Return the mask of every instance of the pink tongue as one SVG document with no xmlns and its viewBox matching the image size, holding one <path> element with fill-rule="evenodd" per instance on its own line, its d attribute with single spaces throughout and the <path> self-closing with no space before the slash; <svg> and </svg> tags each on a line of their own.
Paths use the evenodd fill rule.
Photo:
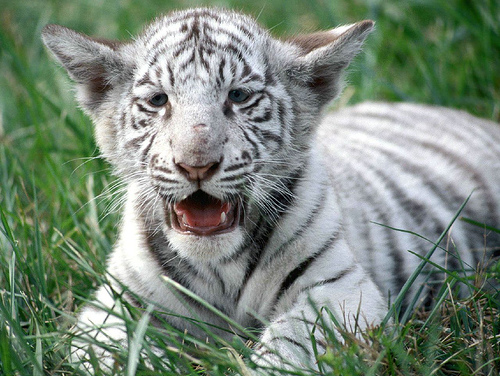
<svg viewBox="0 0 500 376">
<path fill-rule="evenodd" d="M 221 201 L 215 198 L 201 192 L 197 192 L 184 200 L 174 205 L 174 209 L 180 221 L 184 221 L 188 225 L 192 227 L 214 227 L 219 225 L 221 221 L 221 216 L 222 212 L 227 213 L 230 209 L 230 203 Z"/>
</svg>

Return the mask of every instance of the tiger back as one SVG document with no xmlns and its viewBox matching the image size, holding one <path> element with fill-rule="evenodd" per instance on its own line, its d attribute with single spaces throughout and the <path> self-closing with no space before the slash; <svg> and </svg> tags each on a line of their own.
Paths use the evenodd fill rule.
<svg viewBox="0 0 500 376">
<path fill-rule="evenodd" d="M 487 265 L 500 248 L 500 234 L 481 225 L 467 223 L 466 218 L 494 228 L 499 228 L 500 162 L 500 143 L 499 124 L 476 118 L 465 112 L 440 107 L 405 103 L 364 103 L 327 116 L 320 126 L 316 140 L 329 160 L 337 162 L 329 164 L 328 171 L 339 195 L 343 213 L 343 219 L 352 249 L 386 296 L 395 296 L 422 260 L 412 252 L 424 257 L 441 235 L 446 234 L 439 251 L 432 256 L 432 261 L 450 270 L 461 271 L 462 276 L 471 275 L 479 265 Z M 447 276 L 431 267 L 420 275 L 413 292 L 407 295 L 406 302 L 411 301 L 417 289 L 425 287 L 420 299 L 427 304 L 432 304 L 432 296 Z M 460 218 L 452 224 L 451 231 L 445 232 L 458 212 Z"/>
</svg>

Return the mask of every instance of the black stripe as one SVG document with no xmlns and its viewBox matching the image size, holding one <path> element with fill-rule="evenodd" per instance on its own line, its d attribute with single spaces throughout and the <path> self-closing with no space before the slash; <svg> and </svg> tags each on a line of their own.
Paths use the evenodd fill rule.
<svg viewBox="0 0 500 376">
<path fill-rule="evenodd" d="M 241 169 L 247 166 L 248 166 L 249 163 L 247 162 L 241 162 L 243 163 L 234 164 L 229 166 L 224 169 L 224 172 L 229 172 Z M 239 176 L 238 174 L 237 177 Z"/>
<path fill-rule="evenodd" d="M 272 204 L 274 202 L 278 202 L 281 204 L 279 208 L 275 208 L 276 213 L 275 214 L 277 218 L 287 211 L 295 202 L 295 196 L 294 192 L 297 184 L 303 176 L 304 168 L 297 163 L 296 170 L 290 173 L 290 176 L 279 180 L 281 184 L 280 188 L 274 190 L 271 194 L 271 199 L 269 200 Z"/>
<path fill-rule="evenodd" d="M 149 74 L 149 72 L 147 72 L 142 78 L 137 81 L 135 87 L 136 85 L 136 87 L 148 84 L 147 85 L 155 86 L 155 85 L 151 80 Z"/>
<path fill-rule="evenodd" d="M 217 44 L 218 49 L 222 50 L 222 51 L 226 50 L 226 53 L 230 52 L 237 57 L 238 61 L 238 63 L 242 61 L 246 61 L 244 57 L 245 55 L 238 47 L 238 46 L 231 43 L 228 43 L 224 44 Z M 234 77 L 235 73 L 233 70 L 233 75 Z"/>
<path fill-rule="evenodd" d="M 186 70 L 187 70 L 188 67 L 193 64 L 196 58 L 196 52 L 193 48 L 193 50 L 191 54 L 188 59 L 181 64 L 179 68 L 179 71 L 182 72 Z"/>
<path fill-rule="evenodd" d="M 179 182 L 178 181 L 174 179 L 170 179 L 158 174 L 152 173 L 152 175 L 151 175 L 154 179 L 155 180 L 162 181 L 160 182 L 171 184 L 179 184 Z"/>
<path fill-rule="evenodd" d="M 223 106 L 223 112 L 224 116 L 229 117 L 227 118 L 232 119 L 234 116 L 235 115 L 231 105 L 228 100 L 226 100 Z"/>
<path fill-rule="evenodd" d="M 221 182 L 232 182 L 236 181 L 241 180 L 244 178 L 244 175 L 240 174 L 234 174 L 236 175 L 227 176 L 219 179 L 218 181 Z"/>
<path fill-rule="evenodd" d="M 157 133 L 153 133 L 155 134 L 151 135 L 150 139 L 147 145 L 141 153 L 142 158 L 141 159 L 142 162 L 146 162 L 146 159 L 153 144 L 156 137 Z"/>
<path fill-rule="evenodd" d="M 157 65 L 155 71 L 155 77 L 157 81 L 158 83 L 159 81 L 160 86 L 164 86 L 163 82 L 162 84 L 162 79 L 164 74 L 163 67 L 162 65 Z"/>
<path fill-rule="evenodd" d="M 163 51 L 166 48 L 165 43 L 168 46 L 169 41 L 174 37 L 178 35 L 179 31 L 175 30 L 170 31 L 164 34 L 164 29 L 159 29 L 154 32 L 150 35 L 150 39 L 160 34 L 162 36 L 154 44 L 150 46 L 146 45 L 147 50 L 151 53 L 147 56 L 146 61 L 149 61 L 153 56 L 156 60 L 159 51 Z"/>
<path fill-rule="evenodd" d="M 275 251 L 270 260 L 270 262 L 279 257 L 283 257 L 283 254 L 288 246 L 299 238 L 318 218 L 321 211 L 325 208 L 324 201 L 326 197 L 326 190 L 324 186 L 320 193 L 320 197 L 316 201 L 315 199 L 316 204 L 314 208 L 310 212 L 305 222 L 295 231 L 293 236 L 280 245 L 280 247 Z"/>
<path fill-rule="evenodd" d="M 281 126 L 280 131 L 280 136 L 281 140 L 284 140 L 286 125 L 287 127 L 286 116 L 286 109 L 284 103 L 280 99 L 277 103 L 278 118 Z"/>
<path fill-rule="evenodd" d="M 140 128 L 144 128 L 149 126 L 150 125 L 150 121 L 146 119 L 142 119 L 138 121 L 138 122 L 134 120 L 135 123 L 139 125 L 139 127 L 135 127 L 136 129 Z"/>
<path fill-rule="evenodd" d="M 242 85 L 246 84 L 250 82 L 258 82 L 265 83 L 265 79 L 260 75 L 256 73 L 253 73 L 253 74 L 249 76 L 244 79 L 240 78 L 241 82 Z M 247 63 L 245 62 L 244 62 L 245 64 Z"/>
<path fill-rule="evenodd" d="M 262 135 L 263 138 L 267 141 L 271 141 L 277 144 L 278 147 L 281 147 L 283 144 L 283 140 L 281 136 L 275 134 L 270 131 L 264 130 L 265 129 L 260 129 L 259 131 Z"/>
<path fill-rule="evenodd" d="M 159 171 L 164 173 L 167 174 L 173 174 L 174 172 L 170 169 L 166 167 L 162 166 L 156 166 L 156 165 L 152 167 L 155 171 Z"/>
<path fill-rule="evenodd" d="M 420 228 L 423 223 L 430 220 L 434 223 L 439 223 L 439 220 L 435 216 L 431 216 L 429 212 L 429 206 L 410 198 L 407 191 L 402 189 L 400 185 L 400 181 L 394 178 L 395 174 L 391 171 L 379 167 L 371 162 L 369 158 L 365 158 L 366 163 L 365 166 L 374 172 L 381 180 L 393 198 L 397 202 L 398 207 L 402 208 L 407 215 L 409 220 L 413 220 L 415 223 L 417 228 Z M 443 195 L 431 182 L 429 186 L 434 194 L 439 197 Z M 395 160 L 397 158 L 388 156 L 391 160 Z M 437 233 L 438 237 L 440 234 L 438 231 Z M 432 190 L 434 187 L 436 191 Z M 399 165 L 405 167 L 407 166 L 401 165 Z M 388 224 L 394 221 L 387 223 Z"/>
<path fill-rule="evenodd" d="M 198 51 L 199 51 L 199 59 L 202 65 L 209 74 L 211 73 L 211 68 L 209 63 L 206 57 L 206 55 L 210 55 L 206 52 L 209 50 L 200 47 Z"/>
<path fill-rule="evenodd" d="M 366 212 L 363 212 L 361 218 L 359 218 L 360 223 L 364 224 L 364 226 L 358 226 L 362 230 L 360 237 L 365 240 L 366 244 L 375 244 L 374 237 L 376 238 L 376 235 L 373 235 L 371 230 L 375 227 L 370 225 L 370 220 L 366 216 Z M 373 246 L 365 251 L 369 260 L 367 264 L 368 264 L 368 271 L 372 279 L 376 280 L 375 261 L 376 256 L 377 258 L 377 253 Z M 384 295 L 387 295 L 387 291 L 382 291 Z M 381 290 L 383 288 L 379 287 Z"/>
<path fill-rule="evenodd" d="M 242 246 L 242 250 L 250 249 L 251 258 L 247 265 L 243 281 L 237 295 L 237 301 L 239 301 L 248 283 L 260 262 L 274 229 L 274 225 L 267 222 L 264 217 L 260 217 L 253 231 L 247 238 L 245 242 Z"/>
<path fill-rule="evenodd" d="M 223 35 L 228 37 L 231 41 L 236 43 L 239 46 L 241 46 L 249 50 L 253 47 L 250 45 L 251 41 L 255 39 L 255 36 L 251 38 L 250 39 L 249 43 L 247 43 L 247 41 L 242 39 L 237 35 L 226 29 L 219 29 L 215 30 L 211 28 L 210 27 L 210 31 L 214 31 L 215 35 L 219 36 Z"/>
<path fill-rule="evenodd" d="M 278 337 L 273 337 L 272 339 L 267 342 L 270 343 L 271 343 L 275 341 L 285 341 L 293 345 L 302 349 L 306 354 L 310 356 L 311 354 L 310 350 L 304 345 L 301 343 L 287 336 L 276 336 Z"/>
<path fill-rule="evenodd" d="M 405 273 L 403 268 L 404 262 L 401 252 L 406 251 L 400 247 L 397 239 L 397 235 L 394 231 L 390 230 L 386 230 L 385 233 L 387 237 L 389 251 L 393 262 L 392 267 L 392 287 L 396 288 L 398 292 L 402 287 L 406 281 L 408 277 Z M 389 218 L 385 212 L 381 211 L 377 211 L 381 219 L 383 224 L 390 224 L 391 222 Z M 372 203 L 379 200 L 374 201 L 372 195 L 370 198 Z M 374 205 L 375 208 L 379 208 L 384 206 Z"/>
<path fill-rule="evenodd" d="M 244 19 L 240 20 L 238 20 L 239 22 L 237 26 L 238 30 L 242 32 L 246 35 L 247 38 L 251 41 L 255 39 L 257 32 L 254 28 L 254 30 L 251 30 L 247 29 L 245 24 L 241 22 L 245 22 L 246 24 L 246 20 Z"/>
<path fill-rule="evenodd" d="M 225 31 L 221 29 L 220 29 L 213 33 L 214 34 L 206 35 L 204 37 L 202 43 L 213 47 L 217 47 L 224 46 L 218 42 L 217 41 L 213 36 L 215 35 L 215 38 L 219 38 L 222 34 L 223 35 L 227 36 L 230 40 L 232 44 L 243 47 L 243 48 L 250 49 L 250 46 L 244 41 L 240 38 L 231 33 Z M 207 42 L 206 44 L 204 43 Z"/>
<path fill-rule="evenodd" d="M 264 80 L 266 86 L 268 87 L 273 86 L 276 84 L 276 80 L 274 76 L 272 69 L 271 71 L 271 66 L 269 63 L 267 57 L 265 60 L 265 66 L 266 68 Z"/>
<path fill-rule="evenodd" d="M 167 68 L 169 76 L 170 84 L 172 88 L 175 86 L 175 76 L 171 67 L 169 63 L 167 66 Z"/>
<path fill-rule="evenodd" d="M 220 62 L 219 65 L 219 77 L 223 80 L 225 81 L 224 72 L 224 68 L 226 64 L 226 61 L 224 57 L 222 57 Z"/>
<path fill-rule="evenodd" d="M 189 289 L 188 273 L 182 271 L 184 264 L 184 260 L 179 260 L 176 253 L 170 247 L 169 243 L 161 233 L 153 231 L 147 228 L 146 219 L 143 218 L 146 242 L 149 250 L 156 260 L 158 265 L 164 273 L 168 277 Z M 175 259 L 176 267 L 172 266 L 170 262 L 171 259 Z"/>
<path fill-rule="evenodd" d="M 250 67 L 247 63 L 246 61 L 244 62 L 243 63 L 243 71 L 241 75 L 241 78 L 244 78 L 248 76 L 252 73 L 252 69 Z"/>
<path fill-rule="evenodd" d="M 264 91 L 256 93 L 254 93 L 254 94 L 256 98 L 254 101 L 247 105 L 243 107 L 240 107 L 240 112 L 244 112 L 250 109 L 259 105 L 263 98 L 268 98 L 268 97 L 267 93 Z M 259 95 L 258 97 L 256 96 Z"/>
<path fill-rule="evenodd" d="M 192 46 L 188 46 L 188 42 L 187 38 L 184 38 L 183 40 L 178 43 L 175 49 L 172 53 L 173 57 L 177 60 L 181 54 L 182 53 L 188 48 L 192 48 Z M 174 47 L 172 46 L 165 46 L 165 48 L 159 51 L 158 50 L 158 55 L 162 55 L 166 53 L 168 49 Z"/>
<path fill-rule="evenodd" d="M 220 286 L 221 292 L 222 290 L 222 295 L 226 296 L 228 292 L 228 290 L 224 281 L 224 280 L 217 269 L 213 266 L 211 266 L 210 269 L 212 273 L 214 279 L 217 280 Z M 227 306 L 222 307 L 217 305 L 216 308 L 217 308 L 223 312 L 227 313 L 227 309 L 224 308 Z"/>
<path fill-rule="evenodd" d="M 192 26 L 187 30 L 188 32 L 186 39 L 192 39 L 199 40 L 200 34 L 200 18 L 198 14 L 194 14 L 193 20 L 190 26 Z"/>
<path fill-rule="evenodd" d="M 296 280 L 302 276 L 313 263 L 313 261 L 322 255 L 329 250 L 339 237 L 338 232 L 335 232 L 322 246 L 319 250 L 303 261 L 294 269 L 289 273 L 282 283 L 280 287 L 276 296 L 275 301 L 278 302 L 283 295 L 291 286 Z"/>
<path fill-rule="evenodd" d="M 148 60 L 153 59 L 153 63 L 157 61 L 158 56 L 163 53 L 165 49 L 171 47 L 167 44 L 171 36 L 181 33 L 185 33 L 186 37 L 178 45 L 183 45 L 191 39 L 199 39 L 200 35 L 199 19 L 203 20 L 204 17 L 212 19 L 222 27 L 221 20 L 211 13 L 201 12 L 187 14 L 183 16 L 169 16 L 168 20 L 170 24 L 181 23 L 178 30 L 167 33 L 157 40 L 154 45 L 148 48 L 150 51 L 154 51 L 155 55 L 148 57 Z M 225 35 L 240 45 L 250 50 L 251 46 L 239 36 L 231 31 L 220 27 L 215 29 L 210 26 L 207 22 L 202 22 L 203 34 L 203 45 L 216 44 L 210 34 L 219 35 Z M 246 35 L 249 41 L 255 40 L 255 33 L 250 32 L 247 28 L 242 25 L 237 25 L 239 31 Z M 161 33 L 161 30 L 154 30 L 149 37 L 151 38 Z M 224 50 L 224 46 L 220 46 L 220 50 Z M 192 25 L 187 24 L 192 20 Z"/>
<path fill-rule="evenodd" d="M 377 210 L 380 208 L 384 208 L 387 206 L 385 202 L 381 202 L 379 193 L 374 189 L 372 181 L 368 180 L 368 177 L 351 166 L 350 170 L 357 175 L 352 177 L 358 182 L 357 187 L 360 196 L 364 197 L 364 205 L 373 209 L 378 218 L 372 218 L 372 220 L 380 223 L 389 225 L 391 222 L 389 217 L 385 211 Z M 407 278 L 404 273 L 403 268 L 399 267 L 403 264 L 399 253 L 401 250 L 399 246 L 395 231 L 388 230 L 384 231 L 386 248 L 390 252 L 393 263 L 393 269 L 391 273 L 392 287 L 400 288 L 405 283 Z M 349 161 L 345 159 L 346 168 L 349 168 Z M 370 226 L 367 222 L 365 226 Z"/>
<path fill-rule="evenodd" d="M 252 145 L 253 149 L 253 154 L 252 158 L 255 160 L 261 159 L 260 158 L 260 152 L 258 146 L 258 144 L 250 138 L 245 128 L 241 128 L 240 126 L 240 129 L 242 132 L 246 140 Z"/>
<path fill-rule="evenodd" d="M 130 140 L 125 143 L 125 148 L 127 149 L 131 149 L 129 148 L 135 149 L 139 148 L 140 144 L 150 135 L 148 133 L 144 133 L 143 135 L 136 137 Z"/>
<path fill-rule="evenodd" d="M 326 351 L 328 346 L 328 345 L 327 341 L 323 338 L 317 338 L 316 341 L 316 345 L 317 345 L 323 349 L 323 351 Z"/>
<path fill-rule="evenodd" d="M 250 121 L 255 123 L 259 123 L 268 122 L 272 117 L 272 109 L 267 109 L 263 116 L 258 116 L 254 118 L 249 120 Z"/>
<path fill-rule="evenodd" d="M 342 279 L 344 277 L 353 272 L 357 269 L 358 265 L 354 265 L 342 271 L 335 277 L 334 277 L 324 280 L 316 282 L 312 285 L 301 288 L 299 293 L 313 289 L 317 287 L 323 286 L 329 284 L 335 283 Z"/>
<path fill-rule="evenodd" d="M 132 117 L 131 114 L 124 111 L 120 116 L 120 124 L 121 128 L 126 128 L 130 125 L 131 125 L 133 129 L 137 130 L 138 129 L 136 124 L 134 123 L 133 119 L 129 119 Z M 128 119 L 127 116 L 127 115 L 129 115 Z"/>
<path fill-rule="evenodd" d="M 308 324 L 313 327 L 319 326 L 318 325 L 318 323 L 307 319 L 308 318 L 300 317 L 295 317 L 291 316 L 293 317 L 288 317 L 286 320 L 288 321 L 295 320 L 300 322 L 304 324 Z M 284 320 L 283 318 L 282 320 Z"/>
<path fill-rule="evenodd" d="M 269 350 L 265 349 L 267 350 L 261 351 L 258 352 L 259 356 L 263 357 L 269 355 L 275 355 L 277 354 L 273 351 Z"/>
<path fill-rule="evenodd" d="M 247 129 L 252 132 L 252 133 L 258 140 L 261 145 L 265 145 L 267 148 L 268 144 L 267 146 L 269 140 L 264 136 L 264 134 L 263 130 L 254 125 L 253 125 L 248 128 Z M 272 134 L 273 133 L 267 132 L 268 133 Z M 276 137 L 278 136 L 273 135 Z"/>
</svg>

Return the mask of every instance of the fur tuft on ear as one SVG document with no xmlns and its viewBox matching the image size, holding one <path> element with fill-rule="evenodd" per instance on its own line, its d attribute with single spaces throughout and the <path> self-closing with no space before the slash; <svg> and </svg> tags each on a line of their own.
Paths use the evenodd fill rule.
<svg viewBox="0 0 500 376">
<path fill-rule="evenodd" d="M 363 42 L 373 29 L 375 23 L 369 19 L 358 23 L 339 27 L 328 31 L 296 36 L 287 40 L 299 49 L 299 55 L 292 63 L 288 71 L 289 76 L 309 87 L 321 106 L 325 105 L 332 100 L 340 93 L 342 86 L 342 73 L 356 55 L 360 52 Z"/>
<path fill-rule="evenodd" d="M 46 25 L 42 31 L 43 42 L 67 71 L 72 79 L 78 84 L 78 99 L 84 108 L 91 111 L 96 109 L 103 101 L 108 91 L 113 87 L 115 83 L 127 70 L 127 64 L 118 51 L 122 43 L 94 39 L 65 27 L 56 25 Z"/>
</svg>

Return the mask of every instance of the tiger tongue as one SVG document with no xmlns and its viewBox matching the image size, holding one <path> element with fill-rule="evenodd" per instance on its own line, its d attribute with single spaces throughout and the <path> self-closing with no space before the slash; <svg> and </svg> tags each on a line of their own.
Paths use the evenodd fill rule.
<svg viewBox="0 0 500 376">
<path fill-rule="evenodd" d="M 230 203 L 221 201 L 204 193 L 195 193 L 184 200 L 174 205 L 174 209 L 177 216 L 184 224 L 194 228 L 207 227 L 215 227 L 225 221 L 225 216 L 230 209 Z"/>
</svg>

